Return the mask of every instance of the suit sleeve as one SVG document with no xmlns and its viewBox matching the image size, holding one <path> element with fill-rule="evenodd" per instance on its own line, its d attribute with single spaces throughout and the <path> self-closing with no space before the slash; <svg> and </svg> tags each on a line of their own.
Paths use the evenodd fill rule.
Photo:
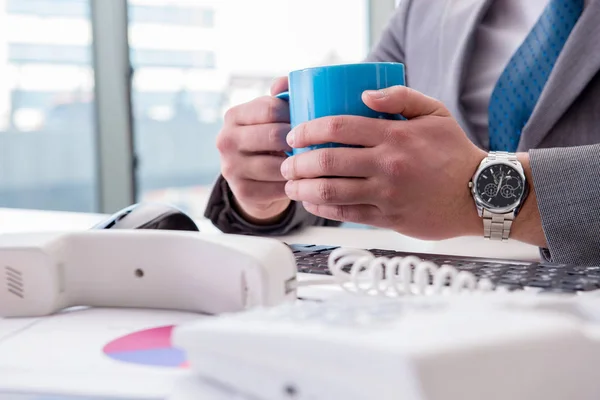
<svg viewBox="0 0 600 400">
<path fill-rule="evenodd" d="M 534 186 L 548 248 L 542 250 L 542 254 L 550 261 L 560 263 L 583 264 L 593 264 L 600 265 L 600 144 L 565 148 L 533 149 L 529 151 Z"/>
<path fill-rule="evenodd" d="M 276 224 L 267 226 L 257 225 L 248 222 L 238 213 L 232 205 L 232 193 L 225 179 L 220 175 L 213 187 L 204 215 L 220 230 L 225 233 L 255 235 L 284 235 L 290 232 L 308 226 L 339 226 L 340 222 L 328 220 L 312 215 L 305 210 L 300 203 L 293 202 L 281 221 Z M 404 58 L 403 44 L 404 28 L 404 22 L 410 2 L 410 0 L 402 0 L 397 10 L 386 27 L 379 42 L 370 53 L 364 61 L 403 62 Z"/>
<path fill-rule="evenodd" d="M 224 233 L 247 235 L 276 236 L 283 235 L 306 226 L 337 226 L 341 223 L 337 221 L 333 221 L 318 217 L 307 212 L 300 203 L 293 201 L 290 206 L 285 212 L 283 217 L 278 223 L 270 225 L 258 225 L 251 223 L 246 220 L 237 212 L 233 202 L 233 195 L 226 180 L 220 175 L 213 187 L 205 212 L 204 216 L 212 222 L 214 226 Z"/>
</svg>

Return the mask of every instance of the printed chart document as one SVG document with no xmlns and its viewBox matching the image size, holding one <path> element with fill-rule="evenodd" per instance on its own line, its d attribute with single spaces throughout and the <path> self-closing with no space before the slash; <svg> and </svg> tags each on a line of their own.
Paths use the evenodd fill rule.
<svg viewBox="0 0 600 400">
<path fill-rule="evenodd" d="M 166 397 L 172 390 L 178 379 L 190 375 L 184 353 L 171 345 L 171 332 L 174 326 L 201 318 L 211 318 L 198 314 L 170 311 L 89 308 L 71 310 L 45 318 L 23 319 L 0 319 L 0 400 L 9 393 L 14 398 L 17 394 L 46 394 L 35 399 L 56 399 L 58 395 L 89 397 L 157 399 Z"/>
</svg>

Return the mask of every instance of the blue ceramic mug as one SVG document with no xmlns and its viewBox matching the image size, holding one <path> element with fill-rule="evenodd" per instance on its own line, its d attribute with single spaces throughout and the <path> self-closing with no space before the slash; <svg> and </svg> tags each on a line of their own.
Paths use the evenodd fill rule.
<svg viewBox="0 0 600 400">
<path fill-rule="evenodd" d="M 289 101 L 291 124 L 293 128 L 305 122 L 322 117 L 340 115 L 353 115 L 373 118 L 394 119 L 401 119 L 401 116 L 377 112 L 366 106 L 362 100 L 362 93 L 367 90 L 376 90 L 398 85 L 405 85 L 405 70 L 403 64 L 386 62 L 352 64 L 327 66 L 310 68 L 294 71 L 289 74 L 289 91 L 281 93 L 276 97 Z M 344 146 L 337 143 L 329 143 L 311 146 L 304 148 L 293 149 L 293 155 L 319 148 Z"/>
</svg>

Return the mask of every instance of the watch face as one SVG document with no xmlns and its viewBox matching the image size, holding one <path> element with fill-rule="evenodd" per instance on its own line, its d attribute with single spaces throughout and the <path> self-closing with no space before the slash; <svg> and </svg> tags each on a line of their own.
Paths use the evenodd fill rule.
<svg viewBox="0 0 600 400">
<path fill-rule="evenodd" d="M 485 206 L 491 209 L 510 209 L 514 207 L 521 198 L 524 192 L 524 181 L 518 170 L 511 166 L 506 164 L 493 164 L 483 169 L 478 176 L 475 185 L 475 189 L 476 193 L 483 202 Z"/>
</svg>

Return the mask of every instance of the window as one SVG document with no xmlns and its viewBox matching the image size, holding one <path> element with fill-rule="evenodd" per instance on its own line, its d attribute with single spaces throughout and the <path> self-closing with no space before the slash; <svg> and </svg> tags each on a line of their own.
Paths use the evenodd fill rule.
<svg viewBox="0 0 600 400">
<path fill-rule="evenodd" d="M 220 171 L 219 156 L 215 146 L 215 139 L 222 125 L 222 118 L 227 108 L 267 93 L 274 77 L 288 74 L 290 70 L 311 66 L 359 61 L 365 57 L 368 47 L 368 0 L 171 0 L 167 1 L 129 0 L 129 33 L 133 70 L 134 147 L 138 161 L 137 178 L 139 200 L 157 200 L 175 204 L 198 218 L 202 215 L 208 190 Z"/>
<path fill-rule="evenodd" d="M 176 4 L 168 6 L 156 4 L 154 5 L 131 5 L 129 12 L 132 20 L 141 23 L 155 23 L 163 25 L 170 25 L 183 26 L 187 25 L 197 27 L 205 27 L 209 28 L 213 26 L 214 22 L 214 9 L 202 7 L 192 7 Z"/>
<path fill-rule="evenodd" d="M 67 65 L 70 64 L 90 66 L 91 62 L 91 50 L 89 46 L 58 45 L 54 44 L 17 44 L 8 44 L 8 62 L 15 65 L 40 64 L 46 63 Z"/>
<path fill-rule="evenodd" d="M 204 69 L 214 68 L 215 56 L 213 51 L 199 50 L 182 51 L 172 50 L 135 49 L 134 49 L 131 50 L 131 62 L 139 68 L 152 67 L 161 67 L 187 69 L 193 69 L 197 68 Z"/>
<path fill-rule="evenodd" d="M 93 71 L 90 58 L 91 30 L 89 19 L 89 5 L 87 0 L 0 0 L 0 77 L 0 139 L 0 207 L 12 207 L 80 211 L 96 211 L 96 183 L 94 129 Z"/>
<path fill-rule="evenodd" d="M 29 14 L 38 17 L 62 17 L 85 18 L 89 18 L 89 7 L 88 0 L 7 0 L 6 11 L 10 14 Z"/>
<path fill-rule="evenodd" d="M 196 217 L 202 216 L 208 192 L 221 169 L 214 140 L 222 127 L 224 113 L 230 107 L 268 93 L 273 78 L 298 68 L 359 61 L 365 57 L 374 33 L 369 27 L 374 3 L 383 17 L 395 0 L 93 0 L 0 0 L 0 168 L 0 207 L 11 207 L 74 211 L 111 212 L 134 201 L 154 200 L 174 203 Z M 133 136 L 133 155 L 130 148 L 130 132 Z M 135 176 L 135 189 L 130 178 L 133 172 Z"/>
</svg>

